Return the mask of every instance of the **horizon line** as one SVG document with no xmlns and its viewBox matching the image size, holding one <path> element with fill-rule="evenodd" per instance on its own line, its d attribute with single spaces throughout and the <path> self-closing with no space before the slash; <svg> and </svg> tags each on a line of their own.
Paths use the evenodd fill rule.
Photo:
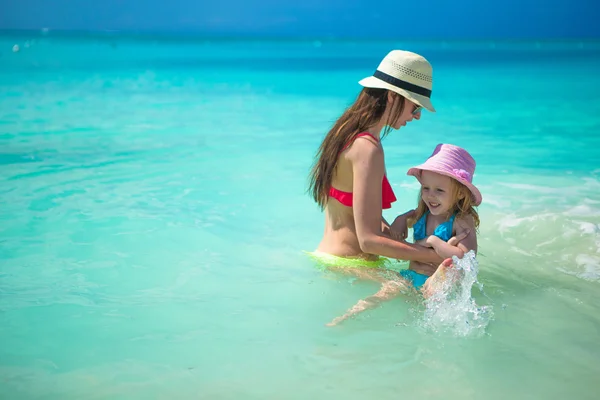
<svg viewBox="0 0 600 400">
<path fill-rule="evenodd" d="M 0 36 L 27 35 L 34 34 L 40 37 L 63 36 L 61 37 L 87 36 L 108 37 L 115 36 L 143 38 L 158 38 L 156 37 L 180 39 L 231 40 L 279 40 L 302 41 L 398 41 L 425 42 L 455 42 L 459 41 L 482 42 L 492 41 L 497 42 L 562 42 L 600 41 L 600 37 L 593 36 L 585 37 L 535 37 L 531 36 L 515 37 L 502 37 L 498 36 L 480 37 L 405 37 L 335 35 L 331 34 L 315 35 L 281 34 L 214 32 L 204 32 L 200 30 L 128 29 L 117 30 L 113 29 L 68 29 L 41 27 L 43 28 L 0 28 Z"/>
</svg>

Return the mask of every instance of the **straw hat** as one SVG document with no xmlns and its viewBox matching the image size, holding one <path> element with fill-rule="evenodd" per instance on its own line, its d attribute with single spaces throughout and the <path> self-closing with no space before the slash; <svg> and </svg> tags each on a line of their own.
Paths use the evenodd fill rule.
<svg viewBox="0 0 600 400">
<path fill-rule="evenodd" d="M 432 85 L 432 66 L 424 57 L 412 52 L 400 50 L 393 50 L 386 55 L 379 65 L 373 76 L 362 79 L 359 83 L 362 87 L 388 89 L 397 93 L 432 112 L 436 112 L 430 100 Z"/>
<path fill-rule="evenodd" d="M 430 171 L 444 175 L 454 179 L 466 186 L 471 191 L 474 203 L 477 207 L 482 201 L 482 196 L 480 192 L 472 183 L 473 176 L 475 171 L 476 163 L 472 156 L 465 150 L 457 146 L 449 144 L 438 144 L 433 153 L 426 162 L 418 166 L 411 168 L 407 171 L 407 175 L 411 175 L 416 177 L 420 180 L 421 171 L 425 170 Z"/>
</svg>

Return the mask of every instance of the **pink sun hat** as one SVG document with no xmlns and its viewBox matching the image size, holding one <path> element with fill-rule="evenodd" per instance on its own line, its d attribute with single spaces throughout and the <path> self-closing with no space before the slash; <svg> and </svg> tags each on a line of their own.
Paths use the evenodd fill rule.
<svg viewBox="0 0 600 400">
<path fill-rule="evenodd" d="M 420 175 L 422 170 L 430 171 L 444 175 L 454 179 L 466 186 L 471 191 L 475 206 L 479 205 L 482 201 L 482 196 L 480 192 L 472 183 L 473 176 L 475 171 L 476 163 L 472 156 L 468 152 L 462 148 L 451 144 L 438 144 L 432 154 L 425 163 L 408 169 L 407 175 L 411 175 L 420 180 Z"/>
</svg>

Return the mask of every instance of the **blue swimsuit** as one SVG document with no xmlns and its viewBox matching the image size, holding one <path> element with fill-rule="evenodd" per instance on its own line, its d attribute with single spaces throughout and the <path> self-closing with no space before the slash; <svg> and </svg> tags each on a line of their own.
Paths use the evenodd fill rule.
<svg viewBox="0 0 600 400">
<path fill-rule="evenodd" d="M 454 219 L 455 219 L 454 213 L 449 220 L 437 226 L 432 234 L 447 242 L 452 236 Z M 427 212 L 414 224 L 413 229 L 414 229 L 413 236 L 415 240 L 420 240 L 426 238 L 426 228 L 427 216 L 429 212 Z"/>
<path fill-rule="evenodd" d="M 455 219 L 454 213 L 449 220 L 437 226 L 432 234 L 447 242 L 452 236 L 454 219 Z M 421 287 L 429 277 L 426 275 L 420 274 L 411 269 L 408 269 L 400 271 L 400 275 L 411 282 L 417 289 Z M 426 237 L 426 226 L 428 211 L 413 225 L 413 236 L 415 241 L 423 239 Z"/>
</svg>

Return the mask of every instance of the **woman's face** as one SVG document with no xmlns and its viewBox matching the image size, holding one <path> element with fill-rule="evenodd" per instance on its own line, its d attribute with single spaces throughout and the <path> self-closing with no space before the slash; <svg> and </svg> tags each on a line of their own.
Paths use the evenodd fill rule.
<svg viewBox="0 0 600 400">
<path fill-rule="evenodd" d="M 421 115 L 421 111 L 422 107 L 419 106 L 410 100 L 398 95 L 394 95 L 396 96 L 394 103 L 399 107 L 400 105 L 399 101 L 405 101 L 404 109 L 401 114 L 397 119 L 392 125 L 393 129 L 399 129 L 414 119 L 419 120 Z M 388 96 L 388 104 L 391 104 L 391 100 L 392 92 L 389 92 Z"/>
</svg>

